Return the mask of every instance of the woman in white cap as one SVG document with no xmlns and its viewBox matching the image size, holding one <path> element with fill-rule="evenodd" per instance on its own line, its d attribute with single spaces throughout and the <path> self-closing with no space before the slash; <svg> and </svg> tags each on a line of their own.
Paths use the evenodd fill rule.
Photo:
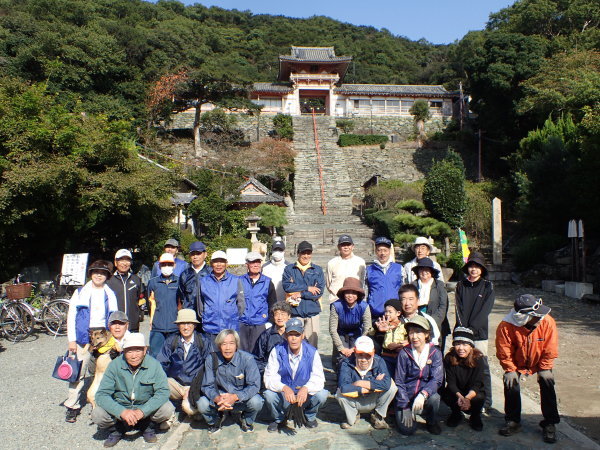
<svg viewBox="0 0 600 450">
<path fill-rule="evenodd" d="M 416 267 L 418 259 L 429 257 L 432 250 L 433 250 L 432 245 L 426 237 L 417 237 L 412 247 L 415 257 L 403 266 L 404 271 L 403 284 L 411 283 L 417 279 L 416 275 L 412 270 L 415 265 Z M 445 281 L 442 273 L 441 266 L 434 260 L 434 266 L 438 271 L 438 275 L 436 279 L 438 279 L 443 282 Z"/>
</svg>

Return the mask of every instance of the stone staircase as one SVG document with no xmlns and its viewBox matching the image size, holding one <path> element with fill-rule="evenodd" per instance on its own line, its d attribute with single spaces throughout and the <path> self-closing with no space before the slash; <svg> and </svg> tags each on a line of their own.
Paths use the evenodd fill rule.
<svg viewBox="0 0 600 450">
<path fill-rule="evenodd" d="M 353 215 L 352 195 L 353 189 L 344 158 L 339 155 L 344 150 L 337 145 L 338 138 L 334 118 L 326 116 L 317 117 L 317 128 L 323 173 L 323 178 L 326 215 L 323 214 L 317 154 L 315 143 L 312 116 L 298 116 L 293 118 L 294 134 L 294 147 L 297 153 L 295 158 L 294 203 L 294 213 L 288 212 L 288 223 L 286 227 L 288 260 L 295 256 L 295 247 L 302 239 L 312 243 L 314 248 L 313 259 L 315 264 L 325 266 L 328 260 L 335 256 L 337 251 L 337 240 L 340 234 L 349 234 L 355 242 L 355 253 L 368 261 L 372 259 L 374 254 L 372 230 L 363 224 L 358 216 Z"/>
</svg>

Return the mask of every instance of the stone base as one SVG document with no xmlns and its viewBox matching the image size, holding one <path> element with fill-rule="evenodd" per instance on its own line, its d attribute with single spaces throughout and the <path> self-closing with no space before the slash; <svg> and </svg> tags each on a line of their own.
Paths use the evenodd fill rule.
<svg viewBox="0 0 600 450">
<path fill-rule="evenodd" d="M 591 283 L 573 282 L 569 281 L 565 283 L 565 295 L 569 297 L 574 298 L 581 299 L 584 295 L 589 294 L 593 294 L 593 286 Z"/>
<path fill-rule="evenodd" d="M 556 285 L 560 284 L 564 284 L 564 281 L 560 280 L 542 280 L 541 285 L 543 291 L 550 292 L 556 292 L 555 287 Z"/>
<path fill-rule="evenodd" d="M 556 284 L 554 288 L 554 292 L 559 295 L 565 295 L 565 284 Z"/>
</svg>

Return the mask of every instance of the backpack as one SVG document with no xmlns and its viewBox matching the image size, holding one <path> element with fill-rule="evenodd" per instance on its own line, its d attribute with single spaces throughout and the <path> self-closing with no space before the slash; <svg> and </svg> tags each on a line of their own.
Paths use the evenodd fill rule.
<svg viewBox="0 0 600 450">
<path fill-rule="evenodd" d="M 188 400 L 191 406 L 195 408 L 195 406 L 201 395 L 201 389 L 204 373 L 205 365 L 199 371 L 190 384 L 190 388 L 188 394 Z M 212 359 L 213 365 L 213 375 L 216 379 L 216 375 L 218 366 L 218 358 L 216 352 L 211 352 Z"/>
</svg>

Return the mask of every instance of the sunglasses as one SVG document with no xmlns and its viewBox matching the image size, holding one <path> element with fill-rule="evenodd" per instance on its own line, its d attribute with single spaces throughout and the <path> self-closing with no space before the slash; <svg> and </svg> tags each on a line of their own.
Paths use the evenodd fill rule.
<svg viewBox="0 0 600 450">
<path fill-rule="evenodd" d="M 526 313 L 534 311 L 537 311 L 543 303 L 543 300 L 540 298 L 530 307 L 523 308 L 518 311 L 520 313 Z"/>
</svg>

